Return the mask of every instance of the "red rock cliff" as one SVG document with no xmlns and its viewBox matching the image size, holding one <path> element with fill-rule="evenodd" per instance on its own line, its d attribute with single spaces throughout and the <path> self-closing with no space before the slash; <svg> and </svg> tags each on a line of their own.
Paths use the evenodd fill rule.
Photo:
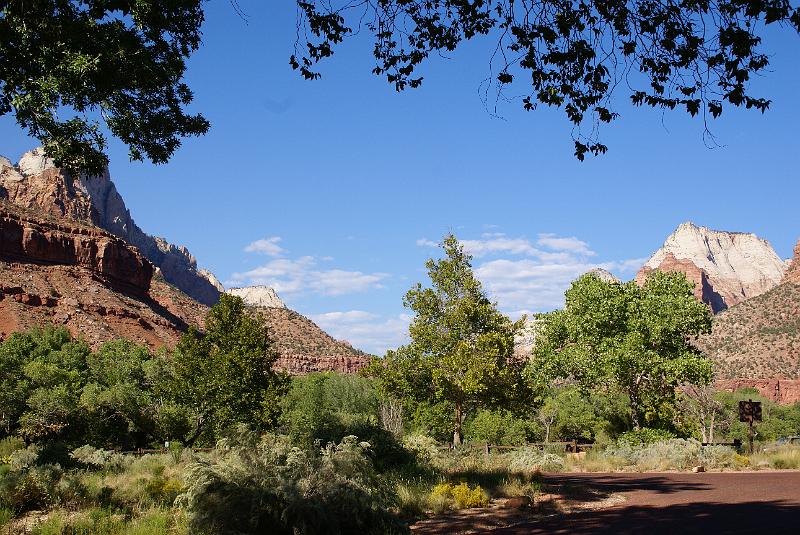
<svg viewBox="0 0 800 535">
<path fill-rule="evenodd" d="M 800 285 L 800 241 L 799 239 L 794 249 L 793 257 L 785 276 L 785 281 L 792 282 Z"/>
<path fill-rule="evenodd" d="M 5 203 L 0 203 L 0 258 L 18 262 L 53 265 L 79 266 L 90 270 L 112 286 L 133 294 L 143 296 L 147 294 L 154 271 L 152 264 L 137 250 L 119 238 L 98 229 L 69 222 L 60 223 L 43 217 L 35 217 L 19 209 L 13 209 Z"/>
<path fill-rule="evenodd" d="M 758 390 L 761 395 L 775 402 L 782 404 L 792 404 L 800 401 L 800 380 L 772 379 L 734 379 L 730 380 L 720 380 L 715 383 L 715 387 L 720 390 L 731 392 L 745 388 L 754 388 Z"/>
<path fill-rule="evenodd" d="M 705 271 L 689 260 L 679 260 L 672 253 L 668 253 L 658 267 L 655 269 L 645 266 L 637 273 L 635 280 L 637 284 L 643 285 L 648 275 L 652 272 L 656 270 L 664 272 L 680 272 L 685 274 L 687 279 L 695 285 L 694 292 L 696 298 L 710 306 L 713 312 L 718 312 L 726 308 L 725 299 L 713 288 Z"/>
</svg>

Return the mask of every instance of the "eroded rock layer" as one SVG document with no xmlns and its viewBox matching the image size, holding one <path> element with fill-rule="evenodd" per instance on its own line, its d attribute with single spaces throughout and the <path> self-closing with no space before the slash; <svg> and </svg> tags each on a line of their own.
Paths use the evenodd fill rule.
<svg viewBox="0 0 800 535">
<path fill-rule="evenodd" d="M 153 265 L 136 249 L 117 237 L 98 228 L 65 219 L 59 220 L 0 201 L 0 337 L 5 338 L 13 332 L 51 324 L 66 326 L 76 337 L 84 338 L 93 347 L 114 338 L 126 338 L 153 348 L 174 344 L 189 325 L 202 326 L 207 308 L 155 277 Z"/>
</svg>

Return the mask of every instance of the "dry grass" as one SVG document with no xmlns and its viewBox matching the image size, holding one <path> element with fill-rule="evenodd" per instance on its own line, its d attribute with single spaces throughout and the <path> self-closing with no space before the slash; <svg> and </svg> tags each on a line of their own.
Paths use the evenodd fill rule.
<svg viewBox="0 0 800 535">
<path fill-rule="evenodd" d="M 800 469 L 800 447 L 790 445 L 786 445 L 753 454 L 750 458 L 750 463 L 753 468 L 790 469 Z"/>
</svg>

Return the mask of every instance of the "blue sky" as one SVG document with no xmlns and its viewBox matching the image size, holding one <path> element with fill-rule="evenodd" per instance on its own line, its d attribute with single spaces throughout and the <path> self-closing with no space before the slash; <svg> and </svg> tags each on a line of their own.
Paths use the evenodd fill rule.
<svg viewBox="0 0 800 535">
<path fill-rule="evenodd" d="M 573 159 L 569 125 L 560 111 L 543 109 L 529 114 L 515 104 L 502 105 L 499 119 L 486 112 L 478 94 L 481 81 L 487 76 L 489 41 L 472 42 L 448 59 L 434 59 L 426 69 L 422 89 L 400 93 L 372 74 L 371 45 L 360 38 L 346 44 L 323 68 L 322 80 L 307 83 L 288 67 L 296 27 L 293 2 L 239 2 L 250 18 L 246 25 L 226 2 L 209 2 L 203 46 L 191 60 L 187 78 L 197 97 L 191 109 L 202 111 L 213 124 L 207 137 L 187 140 L 167 166 L 128 162 L 126 147 L 111 139 L 111 174 L 137 223 L 146 231 L 187 246 L 201 264 L 228 284 L 268 283 L 275 286 L 289 306 L 314 319 L 335 336 L 378 354 L 402 342 L 407 318 L 401 296 L 417 281 L 425 282 L 424 260 L 437 251 L 429 245 L 451 230 L 472 245 L 477 272 L 503 310 L 512 314 L 556 308 L 570 279 L 598 264 L 627 280 L 678 224 L 686 220 L 719 229 L 754 232 L 770 241 L 780 256 L 786 258 L 800 235 L 798 157 L 800 38 L 787 31 L 769 32 L 766 49 L 773 56 L 771 72 L 755 82 L 774 101 L 768 114 L 729 110 L 711 126 L 721 147 L 710 149 L 703 142 L 701 122 L 683 114 L 630 108 L 621 92 L 617 109 L 623 116 L 601 133 L 610 153 L 581 163 Z M 25 137 L 8 116 L 0 118 L 0 153 L 14 160 L 37 143 Z"/>
</svg>

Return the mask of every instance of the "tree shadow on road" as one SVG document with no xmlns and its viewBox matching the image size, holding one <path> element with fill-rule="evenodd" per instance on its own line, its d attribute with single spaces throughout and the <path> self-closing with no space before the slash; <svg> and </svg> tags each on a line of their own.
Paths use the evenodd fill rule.
<svg viewBox="0 0 800 535">
<path fill-rule="evenodd" d="M 694 482 L 678 481 L 657 475 L 632 475 L 630 479 L 621 477 L 620 474 L 588 474 L 577 475 L 560 473 L 544 475 L 542 479 L 543 487 L 549 491 L 562 494 L 569 499 L 583 501 L 602 500 L 613 494 L 644 490 L 661 494 L 669 494 L 687 491 L 709 490 L 711 486 L 700 481 Z"/>
<path fill-rule="evenodd" d="M 702 502 L 661 507 L 641 506 L 625 506 L 558 516 L 536 522 L 522 524 L 493 531 L 496 535 L 575 534 L 644 534 L 648 535 L 673 534 L 794 534 L 800 532 L 800 506 L 796 503 L 778 501 L 774 502 L 747 502 L 735 504 Z"/>
</svg>

